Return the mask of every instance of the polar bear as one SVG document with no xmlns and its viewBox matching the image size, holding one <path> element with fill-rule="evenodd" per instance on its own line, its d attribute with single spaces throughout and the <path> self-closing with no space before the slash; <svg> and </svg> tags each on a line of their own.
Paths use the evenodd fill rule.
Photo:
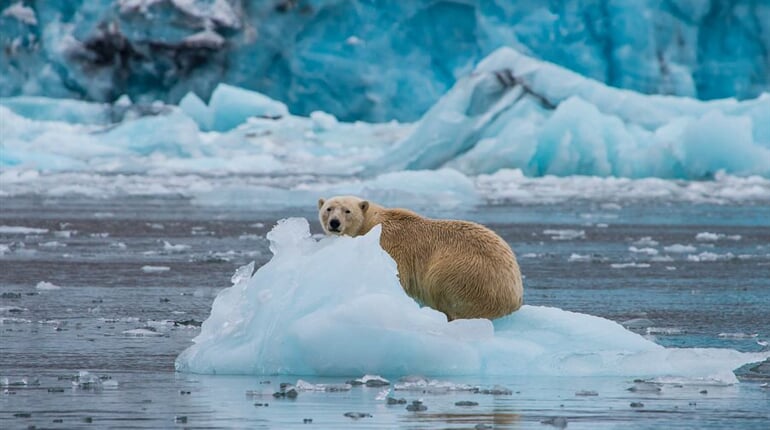
<svg viewBox="0 0 770 430">
<path fill-rule="evenodd" d="M 337 196 L 327 200 L 318 199 L 319 219 L 326 234 L 354 236 L 364 235 L 379 223 L 382 227 L 380 245 L 397 263 L 400 282 L 406 293 L 420 303 L 442 312 L 451 320 L 465 318 L 498 318 L 518 310 L 523 303 L 523 286 L 519 267 L 513 252 L 506 242 L 490 229 L 476 223 L 456 220 L 432 220 L 405 209 L 389 209 L 354 196 Z"/>
</svg>

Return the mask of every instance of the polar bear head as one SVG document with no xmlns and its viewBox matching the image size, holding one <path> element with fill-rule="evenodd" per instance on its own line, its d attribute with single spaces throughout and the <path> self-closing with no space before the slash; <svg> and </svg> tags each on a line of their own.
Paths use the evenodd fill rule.
<svg viewBox="0 0 770 430">
<path fill-rule="evenodd" d="M 369 202 L 354 196 L 338 196 L 327 199 L 319 199 L 318 203 L 319 213 L 319 219 L 325 233 L 331 235 L 340 235 L 357 236 L 364 233 L 361 230 L 365 223 L 367 212 L 370 206 Z"/>
</svg>

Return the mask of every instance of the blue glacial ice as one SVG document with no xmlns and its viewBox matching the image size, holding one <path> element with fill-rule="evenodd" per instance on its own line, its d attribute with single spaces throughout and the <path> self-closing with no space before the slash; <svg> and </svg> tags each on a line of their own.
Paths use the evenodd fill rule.
<svg viewBox="0 0 770 430">
<path fill-rule="evenodd" d="M 409 374 L 435 375 L 534 375 L 674 377 L 698 381 L 737 382 L 732 370 L 744 364 L 764 360 L 770 352 L 744 353 L 728 349 L 664 348 L 606 319 L 554 308 L 525 305 L 519 312 L 494 321 L 480 319 L 447 321 L 444 315 L 429 308 L 422 308 L 404 293 L 398 281 L 395 262 L 379 247 L 379 227 L 363 237 L 327 237 L 317 241 L 310 235 L 307 221 L 301 218 L 281 220 L 268 235 L 273 258 L 253 274 L 253 263 L 239 269 L 233 277 L 233 286 L 222 290 L 213 302 L 211 313 L 191 347 L 180 354 L 176 361 L 177 371 L 210 374 L 282 374 L 328 376 L 346 376 L 370 374 L 397 376 Z M 345 261 L 344 267 L 330 269 L 329 261 Z"/>
<path fill-rule="evenodd" d="M 344 120 L 414 121 L 481 59 L 501 46 L 509 46 L 613 86 L 646 93 L 668 94 L 709 99 L 727 97 L 752 98 L 770 86 L 770 4 L 762 0 L 713 1 L 691 0 L 588 1 L 428 0 L 392 2 L 317 0 L 312 1 L 176 0 L 51 0 L 43 2 L 11 0 L 0 3 L 0 96 L 25 95 L 80 98 L 110 103 L 125 93 L 136 100 L 161 100 L 174 104 L 192 90 L 206 101 L 219 81 L 254 90 L 286 103 L 292 112 L 304 115 L 323 109 Z"/>
<path fill-rule="evenodd" d="M 688 98 L 650 95 L 612 88 L 557 66 L 534 59 L 509 48 L 501 48 L 482 61 L 472 74 L 463 78 L 425 114 L 406 138 L 396 143 L 386 157 L 373 160 L 372 166 L 396 170 L 450 167 L 470 174 L 491 173 L 504 168 L 519 168 L 528 176 L 575 175 L 709 179 L 718 171 L 741 175 L 770 175 L 770 97 L 767 93 L 755 99 L 741 102 L 731 99 L 703 102 Z"/>
<path fill-rule="evenodd" d="M 524 178 L 580 175 L 619 178 L 718 179 L 712 184 L 733 176 L 751 183 L 742 190 L 753 196 L 766 194 L 770 172 L 770 97 L 766 94 L 751 100 L 738 101 L 733 99 L 702 101 L 683 97 L 655 96 L 617 89 L 504 47 L 487 57 L 473 72 L 463 78 L 416 123 L 386 123 L 342 122 L 329 113 L 317 111 L 306 117 L 289 114 L 286 106 L 261 94 L 221 84 L 207 104 L 191 93 L 178 105 L 132 103 L 126 96 L 113 105 L 24 96 L 0 99 L 0 120 L 3 124 L 0 163 L 5 182 L 23 186 L 25 177 L 35 181 L 45 180 L 47 172 L 89 172 L 167 175 L 200 174 L 245 174 L 295 178 L 290 181 L 275 180 L 266 185 L 273 191 L 317 191 L 318 186 L 336 190 L 383 190 L 383 184 L 406 183 L 413 177 L 443 179 L 449 169 L 469 178 L 456 181 L 458 193 L 468 189 L 467 183 L 517 177 L 505 172 L 520 171 Z M 24 176 L 30 169 L 43 175 Z M 300 175 L 309 175 L 310 179 L 296 180 Z"/>
</svg>

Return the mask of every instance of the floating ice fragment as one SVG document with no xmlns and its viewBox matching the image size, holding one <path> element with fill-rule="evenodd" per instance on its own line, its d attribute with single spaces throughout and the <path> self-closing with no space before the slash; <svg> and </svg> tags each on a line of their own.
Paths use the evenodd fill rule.
<svg viewBox="0 0 770 430">
<path fill-rule="evenodd" d="M 591 256 L 589 255 L 584 255 L 573 253 L 569 256 L 568 261 L 571 262 L 586 262 L 591 261 Z"/>
<path fill-rule="evenodd" d="M 675 260 L 671 257 L 667 255 L 656 255 L 651 258 L 650 261 L 655 262 L 671 262 Z"/>
<path fill-rule="evenodd" d="M 543 234 L 550 236 L 554 240 L 566 240 L 581 239 L 585 238 L 585 230 L 557 229 L 548 229 L 543 231 Z"/>
<path fill-rule="evenodd" d="M 714 233 L 706 232 L 701 232 L 696 235 L 695 239 L 698 241 L 717 241 L 721 236 L 722 235 Z"/>
<path fill-rule="evenodd" d="M 701 232 L 696 235 L 695 239 L 698 241 L 710 242 L 714 242 L 722 239 L 726 239 L 730 240 L 737 241 L 741 240 L 741 235 L 727 235 L 719 233 Z"/>
<path fill-rule="evenodd" d="M 706 251 L 696 255 L 691 254 L 687 256 L 687 260 L 693 262 L 707 262 L 720 261 L 731 260 L 735 258 L 733 254 L 729 252 L 725 254 L 719 254 Z"/>
<path fill-rule="evenodd" d="M 721 338 L 732 339 L 754 339 L 758 337 L 758 333 L 751 334 L 749 333 L 738 332 L 734 332 L 732 333 L 720 333 L 717 335 Z"/>
<path fill-rule="evenodd" d="M 50 241 L 46 242 L 42 242 L 37 245 L 41 247 L 44 248 L 52 248 L 67 247 L 67 244 L 56 241 Z"/>
<path fill-rule="evenodd" d="M 674 245 L 666 246 L 664 247 L 664 251 L 668 252 L 677 253 L 685 253 L 694 252 L 696 251 L 696 247 L 691 245 L 673 244 Z"/>
<path fill-rule="evenodd" d="M 629 251 L 633 253 L 639 253 L 648 255 L 652 256 L 660 254 L 659 253 L 659 251 L 653 248 L 646 247 L 644 248 L 638 248 L 634 246 L 630 246 L 632 247 L 629 247 Z"/>
<path fill-rule="evenodd" d="M 421 378 L 420 378 L 395 383 L 392 388 L 397 391 L 415 391 L 437 393 L 441 392 L 460 391 L 475 391 L 478 387 L 466 384 L 453 383 L 453 382 L 434 379 Z"/>
<path fill-rule="evenodd" d="M 105 389 L 117 389 L 119 385 L 118 381 L 113 379 L 108 379 L 102 382 L 102 387 Z"/>
<path fill-rule="evenodd" d="M 378 375 L 364 375 L 363 377 L 348 381 L 349 384 L 354 385 L 365 385 L 371 387 L 387 386 L 391 383 L 386 379 Z"/>
<path fill-rule="evenodd" d="M 643 247 L 653 247 L 659 245 L 658 241 L 654 240 L 651 237 L 647 236 L 639 239 L 633 242 L 632 244 L 636 246 Z"/>
<path fill-rule="evenodd" d="M 36 288 L 38 290 L 47 290 L 45 291 L 52 290 L 57 290 L 61 289 L 61 287 L 52 283 L 45 281 L 41 281 L 37 283 Z"/>
<path fill-rule="evenodd" d="M 243 123 L 247 118 L 254 117 L 277 119 L 289 115 L 288 108 L 282 103 L 257 92 L 220 83 L 212 94 L 208 105 L 204 104 L 194 93 L 189 93 L 181 100 L 179 107 L 188 115 L 196 121 L 202 130 L 227 131 L 232 129 Z"/>
<path fill-rule="evenodd" d="M 164 334 L 157 331 L 151 327 L 144 328 L 140 328 L 122 331 L 123 334 L 132 337 L 155 337 L 164 336 Z"/>
<path fill-rule="evenodd" d="M 0 317 L 0 324 L 31 324 L 32 322 L 31 320 L 23 318 L 9 317 Z"/>
<path fill-rule="evenodd" d="M 630 262 L 628 263 L 614 263 L 610 265 L 611 267 L 615 269 L 632 268 L 649 268 L 651 264 L 645 263 Z"/>
<path fill-rule="evenodd" d="M 173 245 L 167 241 L 163 241 L 164 246 L 163 247 L 164 251 L 171 252 L 182 252 L 186 250 L 190 249 L 190 245 L 182 244 L 175 244 Z"/>
<path fill-rule="evenodd" d="M 347 383 L 335 384 L 313 384 L 303 380 L 299 379 L 294 386 L 297 390 L 302 391 L 314 391 L 335 392 L 348 391 L 352 389 L 352 385 Z"/>
<path fill-rule="evenodd" d="M 97 376 L 87 371 L 79 371 L 78 375 L 73 379 L 72 383 L 74 387 L 79 389 L 86 390 L 98 390 L 102 388 L 102 383 L 101 379 Z"/>
<path fill-rule="evenodd" d="M 648 335 L 680 335 L 685 333 L 684 329 L 672 327 L 647 327 L 645 330 Z"/>
<path fill-rule="evenodd" d="M 606 319 L 554 308 L 526 305 L 512 315 L 492 321 L 481 319 L 447 321 L 444 315 L 429 308 L 422 308 L 405 294 L 398 280 L 395 262 L 379 245 L 379 227 L 360 237 L 324 237 L 318 241 L 310 235 L 308 222 L 303 219 L 282 220 L 267 234 L 274 257 L 238 286 L 223 289 L 217 296 L 194 344 L 176 357 L 176 370 L 186 372 L 226 374 L 281 374 L 335 376 L 370 374 L 395 375 L 413 372 L 429 375 L 543 375 L 652 377 L 666 375 L 721 378 L 728 383 L 737 382 L 731 369 L 767 358 L 770 352 L 745 353 L 727 349 L 665 348 Z M 394 385 L 403 389 L 450 391 L 476 388 L 417 377 Z M 344 270 L 330 267 L 330 262 L 344 262 Z M 267 290 L 272 297 L 266 301 L 260 299 Z"/>
<path fill-rule="evenodd" d="M 169 271 L 171 267 L 165 266 L 160 266 L 144 265 L 146 266 L 142 266 L 141 270 L 144 272 L 149 273 L 155 273 Z"/>
<path fill-rule="evenodd" d="M 43 234 L 48 232 L 50 230 L 43 228 L 35 228 L 20 226 L 14 226 L 0 225 L 0 234 Z"/>
<path fill-rule="evenodd" d="M 654 323 L 650 319 L 644 318 L 634 318 L 621 322 L 622 325 L 627 328 L 636 329 L 645 328 L 650 326 Z"/>
</svg>

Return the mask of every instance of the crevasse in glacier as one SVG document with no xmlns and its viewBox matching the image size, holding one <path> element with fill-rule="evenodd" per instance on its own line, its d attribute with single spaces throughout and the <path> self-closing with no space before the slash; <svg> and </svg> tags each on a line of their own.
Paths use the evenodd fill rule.
<svg viewBox="0 0 770 430">
<path fill-rule="evenodd" d="M 526 306 L 509 316 L 493 321 L 481 319 L 447 321 L 444 315 L 429 308 L 422 308 L 404 293 L 398 281 L 395 263 L 379 245 L 379 227 L 362 237 L 326 237 L 319 241 L 311 237 L 307 220 L 299 218 L 281 220 L 268 235 L 273 258 L 252 275 L 254 264 L 241 267 L 233 277 L 233 286 L 222 290 L 213 302 L 211 314 L 191 347 L 180 354 L 176 361 L 177 371 L 214 374 L 281 374 L 331 376 L 374 374 L 397 376 L 409 374 L 442 375 L 537 375 L 660 377 L 671 376 L 730 383 L 738 381 L 731 371 L 743 364 L 763 360 L 770 352 L 744 353 L 727 349 L 690 349 L 664 348 L 606 319 L 547 307 Z M 330 270 L 329 261 L 345 261 L 345 270 Z"/>
<path fill-rule="evenodd" d="M 299 1 L 189 0 L 97 0 L 51 1 L 9 0 L 0 3 L 0 96 L 27 95 L 80 98 L 110 103 L 125 93 L 136 101 L 159 100 L 176 103 L 191 90 L 206 101 L 219 81 L 258 91 L 287 104 L 292 112 L 304 115 L 322 109 L 344 120 L 415 120 L 461 77 L 468 73 L 479 60 L 500 47 L 508 46 L 613 86 L 648 93 L 682 95 L 707 99 L 728 97 L 751 98 L 766 90 L 770 82 L 770 3 L 763 0 L 590 1 L 427 0 L 391 2 L 316 0 Z"/>
</svg>

